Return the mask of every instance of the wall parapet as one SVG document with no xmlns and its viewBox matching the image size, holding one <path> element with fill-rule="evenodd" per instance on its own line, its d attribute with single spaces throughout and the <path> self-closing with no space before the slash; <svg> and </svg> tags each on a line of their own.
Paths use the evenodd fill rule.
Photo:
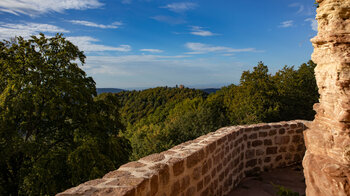
<svg viewBox="0 0 350 196">
<path fill-rule="evenodd" d="M 161 153 L 153 154 L 134 162 L 130 162 L 122 166 L 117 170 L 110 172 L 101 178 L 89 181 L 58 194 L 58 196 L 85 195 L 123 195 L 127 196 L 150 195 L 169 196 L 184 195 L 188 196 L 199 195 L 227 195 L 235 186 L 239 184 L 244 177 L 275 168 L 291 165 L 302 161 L 305 151 L 305 147 L 303 137 L 303 131 L 307 128 L 308 121 L 298 120 L 294 121 L 225 127 L 198 138 L 181 144 Z"/>
</svg>

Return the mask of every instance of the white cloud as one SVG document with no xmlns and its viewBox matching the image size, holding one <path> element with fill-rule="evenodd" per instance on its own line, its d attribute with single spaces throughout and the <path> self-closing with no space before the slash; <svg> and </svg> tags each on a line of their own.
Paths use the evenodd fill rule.
<svg viewBox="0 0 350 196">
<path fill-rule="evenodd" d="M 140 49 L 140 51 L 154 53 L 162 53 L 163 51 L 164 50 L 156 49 Z"/>
<path fill-rule="evenodd" d="M 172 16 L 156 15 L 158 16 L 154 16 L 150 18 L 160 22 L 163 22 L 174 25 L 186 23 L 186 21 L 181 18 L 171 17 Z"/>
<path fill-rule="evenodd" d="M 206 30 L 203 30 L 203 27 L 196 26 L 192 26 L 191 32 L 190 33 L 194 35 L 203 36 L 212 36 L 216 35 L 216 34 Z"/>
<path fill-rule="evenodd" d="M 189 49 L 193 51 L 186 54 L 201 54 L 213 52 L 227 53 L 246 52 L 254 52 L 256 51 L 255 48 L 254 48 L 234 49 L 234 48 L 219 46 L 213 46 L 201 43 L 196 43 L 190 42 L 185 44 L 185 46 Z"/>
<path fill-rule="evenodd" d="M 280 22 L 282 23 L 279 25 L 279 27 L 284 28 L 292 27 L 294 22 L 293 20 L 289 20 L 287 21 Z"/>
<path fill-rule="evenodd" d="M 298 9 L 296 13 L 297 14 L 299 14 L 303 12 L 305 8 L 304 5 L 303 5 L 299 3 L 292 3 L 294 4 L 290 4 L 289 7 L 296 7 Z"/>
<path fill-rule="evenodd" d="M 30 36 L 39 34 L 40 32 L 47 33 L 68 33 L 69 31 L 51 24 L 28 23 L 24 24 L 2 23 L 1 23 L 0 24 L 0 39 L 7 39 L 12 38 L 16 36 L 21 36 L 27 38 Z"/>
<path fill-rule="evenodd" d="M 162 8 L 166 8 L 174 12 L 184 12 L 188 10 L 195 9 L 197 6 L 197 4 L 189 2 L 177 2 L 179 3 L 175 3 L 169 4 L 165 6 L 161 7 Z"/>
<path fill-rule="evenodd" d="M 234 56 L 234 54 L 232 53 L 224 53 L 226 54 L 222 54 L 222 56 L 228 56 L 226 57 Z"/>
<path fill-rule="evenodd" d="M 74 24 L 83 25 L 84 25 L 84 26 L 100 28 L 105 29 L 114 29 L 118 28 L 124 23 L 120 22 L 115 22 L 109 25 L 98 24 L 93 22 L 80 20 L 72 20 L 68 21 Z"/>
<path fill-rule="evenodd" d="M 46 13 L 53 12 L 63 12 L 64 10 L 73 9 L 80 10 L 96 8 L 104 5 L 98 1 L 100 0 L 0 0 L 0 11 L 9 13 L 17 15 L 22 14 L 33 16 Z"/>
<path fill-rule="evenodd" d="M 304 21 L 306 21 L 310 22 L 312 30 L 313 30 L 317 32 L 318 30 L 318 25 L 317 21 L 313 18 L 309 18 Z"/>
<path fill-rule="evenodd" d="M 67 37 L 67 39 L 71 41 L 74 44 L 78 46 L 80 50 L 87 52 L 96 52 L 109 51 L 113 51 L 126 52 L 131 51 L 131 46 L 127 45 L 120 45 L 119 47 L 115 47 L 103 45 L 96 44 L 93 42 L 97 42 L 100 41 L 96 39 L 88 36 L 76 36 L 74 37 Z"/>
</svg>

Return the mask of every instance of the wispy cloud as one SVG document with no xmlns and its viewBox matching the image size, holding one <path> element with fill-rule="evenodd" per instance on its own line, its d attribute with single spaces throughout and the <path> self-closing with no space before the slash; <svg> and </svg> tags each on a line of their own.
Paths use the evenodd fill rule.
<svg viewBox="0 0 350 196">
<path fill-rule="evenodd" d="M 0 23 L 0 39 L 8 39 L 12 38 L 16 36 L 21 36 L 27 38 L 30 36 L 39 34 L 40 32 L 47 33 L 51 34 L 62 33 L 69 33 L 69 31 L 54 25 L 48 24 L 31 23 L 23 24 Z M 86 36 L 75 36 L 73 37 L 68 37 L 66 38 L 79 47 L 79 49 L 88 52 L 114 51 L 127 52 L 131 50 L 131 46 L 127 45 L 121 45 L 117 47 L 96 44 L 99 40 L 92 37 Z"/>
<path fill-rule="evenodd" d="M 308 18 L 304 20 L 309 22 L 310 22 L 310 23 L 312 30 L 316 31 L 317 33 L 318 29 L 318 25 L 317 21 L 313 18 Z"/>
<path fill-rule="evenodd" d="M 143 87 L 168 86 L 174 86 L 177 84 L 183 84 L 186 86 L 190 86 L 199 85 L 203 87 L 207 87 L 214 83 L 222 85 L 231 83 L 239 80 L 241 72 L 245 69 L 251 68 L 243 63 L 235 62 L 231 61 L 233 60 L 217 62 L 217 60 L 203 58 L 195 59 L 178 56 L 144 55 L 128 55 L 126 56 L 87 56 L 86 63 L 82 68 L 90 75 L 93 77 L 99 87 L 115 87 L 124 88 Z"/>
<path fill-rule="evenodd" d="M 166 6 L 162 6 L 161 8 L 165 8 L 171 10 L 171 11 L 179 13 L 194 9 L 197 7 L 197 4 L 189 2 L 179 2 L 175 3 L 167 4 Z"/>
<path fill-rule="evenodd" d="M 174 25 L 186 23 L 186 21 L 184 19 L 180 18 L 173 17 L 169 16 L 159 15 L 158 16 L 154 16 L 150 18 L 153 19 L 157 21 L 166 23 Z"/>
<path fill-rule="evenodd" d="M 250 48 L 236 49 L 228 47 L 220 46 L 213 46 L 201 43 L 196 43 L 190 42 L 185 44 L 186 47 L 192 51 L 187 53 L 188 54 L 202 54 L 214 52 L 224 53 L 228 53 L 245 52 L 254 52 L 256 51 L 255 48 Z"/>
<path fill-rule="evenodd" d="M 99 40 L 89 36 L 75 36 L 73 37 L 67 37 L 67 39 L 71 41 L 74 44 L 78 46 L 80 50 L 87 52 L 94 52 L 111 51 L 126 52 L 131 51 L 131 46 L 129 45 L 121 45 L 117 47 L 116 47 L 97 44 L 94 43 L 99 41 Z"/>
<path fill-rule="evenodd" d="M 68 33 L 69 31 L 67 30 L 54 25 L 49 24 L 31 23 L 22 24 L 4 23 L 0 23 L 0 39 L 7 39 L 12 38 L 16 36 L 21 36 L 27 38 L 30 36 L 39 34 L 40 32 L 47 33 Z"/>
<path fill-rule="evenodd" d="M 192 26 L 191 31 L 190 33 L 194 35 L 203 36 L 211 36 L 218 35 L 207 30 L 204 30 L 203 27 L 197 26 Z"/>
<path fill-rule="evenodd" d="M 145 65 L 152 65 L 157 66 L 157 64 L 166 62 L 182 60 L 190 56 L 183 55 L 173 56 L 151 55 L 127 55 L 125 56 L 88 56 L 87 59 L 88 60 L 86 66 L 83 66 L 87 69 L 93 74 L 99 74 L 116 75 L 114 74 L 123 75 L 135 75 L 135 71 L 140 73 L 140 70 L 131 71 L 128 69 L 129 65 L 141 65 L 145 62 Z M 104 63 L 97 63 L 102 62 Z"/>
<path fill-rule="evenodd" d="M 298 9 L 296 13 L 297 14 L 299 14 L 303 12 L 305 8 L 304 5 L 303 5 L 299 3 L 292 3 L 294 4 L 290 4 L 289 7 L 294 7 Z"/>
<path fill-rule="evenodd" d="M 0 12 L 5 12 L 17 15 L 22 14 L 31 16 L 35 16 L 41 14 L 52 12 L 63 12 L 64 10 L 73 9 L 79 10 L 90 9 L 99 7 L 103 5 L 99 0 L 0 0 Z"/>
<path fill-rule="evenodd" d="M 100 28 L 105 29 L 114 29 L 118 28 L 124 23 L 120 22 L 115 22 L 109 25 L 99 24 L 93 22 L 80 20 L 69 20 L 70 23 L 71 21 L 71 23 L 85 26 L 92 27 Z"/>
<path fill-rule="evenodd" d="M 287 21 L 280 22 L 282 23 L 278 26 L 281 28 L 285 28 L 292 27 L 294 22 L 293 20 L 289 20 Z"/>
<path fill-rule="evenodd" d="M 140 49 L 140 51 L 154 53 L 162 53 L 163 51 L 164 50 L 156 49 Z"/>
</svg>

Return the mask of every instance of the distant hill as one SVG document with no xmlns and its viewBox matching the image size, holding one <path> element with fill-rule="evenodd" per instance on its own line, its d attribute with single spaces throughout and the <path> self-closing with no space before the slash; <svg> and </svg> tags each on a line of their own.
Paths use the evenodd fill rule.
<svg viewBox="0 0 350 196">
<path fill-rule="evenodd" d="M 205 99 L 208 94 L 203 91 L 198 89 L 182 88 L 158 87 L 154 88 L 151 88 L 140 91 L 132 90 L 134 91 L 126 91 L 115 94 L 119 99 L 120 103 L 122 107 L 120 112 L 123 119 L 127 122 L 132 124 L 140 120 L 145 117 L 153 115 L 155 117 L 153 120 L 159 119 L 163 119 L 168 115 L 169 111 L 175 107 L 175 105 L 187 99 L 201 98 Z"/>
<path fill-rule="evenodd" d="M 203 89 L 198 89 L 201 90 L 209 94 L 214 93 L 219 90 L 221 89 L 218 88 L 207 88 Z"/>
<path fill-rule="evenodd" d="M 124 91 L 128 91 L 128 90 L 116 88 L 97 88 L 97 94 L 106 93 L 118 93 Z M 201 89 L 197 89 L 202 91 L 209 94 L 214 93 L 219 90 L 221 89 L 219 88 L 205 88 Z M 152 89 L 150 88 L 146 88 L 142 89 L 140 88 L 139 90 Z"/>
<path fill-rule="evenodd" d="M 127 91 L 123 89 L 113 88 L 97 88 L 97 94 L 106 93 L 118 93 L 123 91 Z"/>
</svg>

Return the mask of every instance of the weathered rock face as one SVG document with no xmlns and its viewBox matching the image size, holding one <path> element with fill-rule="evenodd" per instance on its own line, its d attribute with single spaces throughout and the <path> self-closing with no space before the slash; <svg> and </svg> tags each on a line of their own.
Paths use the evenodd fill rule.
<svg viewBox="0 0 350 196">
<path fill-rule="evenodd" d="M 350 0 L 317 0 L 319 7 L 317 10 L 318 30 L 318 35 L 311 40 L 314 47 L 314 52 L 311 59 L 317 64 L 315 72 L 320 95 L 320 103 L 314 105 L 314 108 L 317 113 L 315 119 L 309 129 L 304 133 L 307 150 L 303 161 L 304 171 L 307 187 L 306 192 L 308 196 L 343 195 L 350 195 Z"/>
</svg>

